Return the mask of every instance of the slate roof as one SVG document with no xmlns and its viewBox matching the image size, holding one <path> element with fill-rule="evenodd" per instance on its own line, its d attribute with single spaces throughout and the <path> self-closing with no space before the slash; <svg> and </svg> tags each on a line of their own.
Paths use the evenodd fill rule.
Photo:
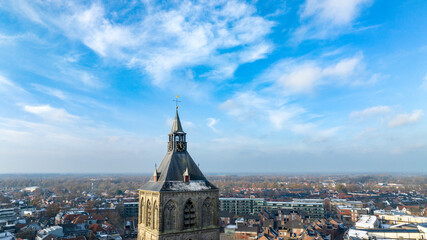
<svg viewBox="0 0 427 240">
<path fill-rule="evenodd" d="M 184 133 L 180 120 L 178 113 L 178 110 L 176 110 L 176 113 L 174 121 L 172 127 L 170 134 L 177 133 Z"/>
<path fill-rule="evenodd" d="M 141 190 L 158 191 L 198 191 L 216 189 L 218 189 L 208 181 L 190 155 L 187 151 L 180 152 L 176 151 L 168 151 L 159 166 L 155 171 L 157 175 L 157 182 L 154 176 L 150 179 L 150 181 L 141 187 Z M 184 134 L 178 113 L 177 110 L 170 134 Z M 183 173 L 188 170 L 190 182 L 184 182 Z"/>
<path fill-rule="evenodd" d="M 84 223 L 88 220 L 95 220 L 100 222 L 105 220 L 102 216 L 98 214 L 93 214 L 95 215 L 81 215 L 76 218 L 71 222 L 74 224 Z"/>
<path fill-rule="evenodd" d="M 86 229 L 85 224 L 75 224 L 69 223 L 71 224 L 59 224 L 63 229 L 63 231 L 65 236 L 74 235 L 74 236 L 79 235 L 86 235 L 84 234 L 88 233 L 88 229 Z"/>
<path fill-rule="evenodd" d="M 235 231 L 238 232 L 247 232 L 258 233 L 258 227 L 256 226 L 251 226 L 239 225 L 236 229 Z"/>
<path fill-rule="evenodd" d="M 285 222 L 285 227 L 289 229 L 300 229 L 304 228 L 304 227 L 303 223 L 293 220 L 295 221 L 290 221 L 286 223 Z"/>
</svg>

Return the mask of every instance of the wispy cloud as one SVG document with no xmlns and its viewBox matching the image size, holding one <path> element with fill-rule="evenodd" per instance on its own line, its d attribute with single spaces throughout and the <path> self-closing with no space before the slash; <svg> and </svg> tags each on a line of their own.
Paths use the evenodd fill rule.
<svg viewBox="0 0 427 240">
<path fill-rule="evenodd" d="M 1 96 L 0 101 L 2 105 L 3 109 L 10 108 L 14 108 L 16 107 L 9 104 L 16 104 L 22 101 L 27 101 L 25 100 L 31 99 L 31 95 L 28 91 L 23 88 L 16 82 L 3 75 L 2 76 L 0 72 L 0 94 Z"/>
<path fill-rule="evenodd" d="M 29 105 L 25 105 L 23 108 L 25 111 L 36 115 L 48 121 L 59 122 L 68 122 L 79 119 L 79 117 L 71 114 L 66 111 L 65 109 L 52 107 L 49 105 L 35 105 L 33 106 Z"/>
<path fill-rule="evenodd" d="M 320 137 L 328 134 L 312 122 L 306 109 L 298 104 L 290 103 L 288 98 L 300 97 L 300 95 L 315 92 L 319 86 L 330 85 L 337 86 L 344 85 L 348 85 L 352 86 L 355 81 L 368 75 L 363 62 L 363 54 L 359 53 L 351 57 L 343 58 L 337 58 L 334 60 L 325 60 L 321 58 L 316 60 L 294 59 L 283 59 L 275 63 L 268 69 L 253 81 L 250 90 L 236 92 L 232 97 L 222 103 L 220 107 L 230 115 L 239 120 L 252 121 L 258 121 L 261 119 L 270 123 L 273 129 L 280 130 L 287 129 L 297 134 L 308 133 L 309 131 L 301 131 L 301 129 L 311 128 L 311 133 L 318 139 L 325 139 L 328 137 Z M 337 129 L 328 132 L 333 133 L 337 131 Z M 303 114 L 308 116 L 302 118 Z"/>
<path fill-rule="evenodd" d="M 248 91 L 246 92 L 238 92 L 231 98 L 227 100 L 220 105 L 220 108 L 226 111 L 230 115 L 239 121 L 243 121 L 247 124 L 253 122 L 261 121 L 262 122 L 269 122 L 274 129 L 281 130 L 286 126 L 291 126 L 290 122 L 305 112 L 305 109 L 295 105 L 289 104 L 284 100 L 277 100 L 276 98 L 270 97 L 262 96 L 252 91 Z"/>
<path fill-rule="evenodd" d="M 309 143 L 315 142 L 318 143 L 325 142 L 329 140 L 334 137 L 335 137 L 336 133 L 343 127 L 338 126 L 336 127 L 321 129 L 317 124 L 313 123 L 297 123 L 291 126 L 291 131 L 294 133 L 301 135 L 305 137 L 304 142 Z"/>
<path fill-rule="evenodd" d="M 299 42 L 306 39 L 325 39 L 330 37 L 334 37 L 346 31 L 351 30 L 354 21 L 360 14 L 363 8 L 370 4 L 371 0 L 348 0 L 344 1 L 336 0 L 306 0 L 301 9 L 300 10 L 300 19 L 302 24 L 294 33 L 295 41 Z"/>
<path fill-rule="evenodd" d="M 231 78 L 238 66 L 244 63 L 252 62 L 265 57 L 274 47 L 265 37 L 270 33 L 273 23 L 258 15 L 256 9 L 253 5 L 239 1 L 200 2 L 184 1 L 163 5 L 145 1 L 138 9 L 138 16 L 132 21 L 118 23 L 114 21 L 115 17 L 108 14 L 104 5 L 98 2 L 87 5 L 80 5 L 73 3 L 56 3 L 45 8 L 44 3 L 28 3 L 20 1 L 14 4 L 15 11 L 29 12 L 28 18 L 34 22 L 53 27 L 71 39 L 77 39 L 101 56 L 122 61 L 130 67 L 138 67 L 150 76 L 154 84 L 162 86 L 174 76 L 185 80 L 185 73 L 189 67 L 202 66 L 207 66 L 209 70 L 200 76 L 224 79 Z"/>
<path fill-rule="evenodd" d="M 285 123 L 287 123 L 294 118 L 304 113 L 305 113 L 305 109 L 299 107 L 291 106 L 283 106 L 279 108 L 278 109 L 268 110 L 268 114 L 270 122 L 273 124 L 274 128 L 279 129 L 279 130 L 284 128 Z"/>
<path fill-rule="evenodd" d="M 366 129 L 362 131 L 354 137 L 356 138 L 354 139 L 362 139 L 367 136 L 368 136 L 373 133 L 379 130 L 375 128 L 366 128 Z"/>
<path fill-rule="evenodd" d="M 229 114 L 237 119 L 244 121 L 252 121 L 253 119 L 257 118 L 261 115 L 260 111 L 264 111 L 269 106 L 269 101 L 261 97 L 256 93 L 252 91 L 248 91 L 246 92 L 238 92 L 231 98 L 227 100 L 220 105 L 220 108 L 226 110 Z"/>
<path fill-rule="evenodd" d="M 1 33 L 0 34 L 0 44 L 11 43 L 13 43 L 17 38 L 18 37 L 14 36 L 5 35 Z"/>
<path fill-rule="evenodd" d="M 20 42 L 23 41 L 31 41 L 31 43 L 46 43 L 45 40 L 42 39 L 33 33 L 27 33 L 11 35 L 8 35 L 0 32 L 0 44 L 15 45 Z"/>
<path fill-rule="evenodd" d="M 15 87 L 15 86 L 10 80 L 5 77 L 0 75 L 0 86 L 5 87 Z"/>
<path fill-rule="evenodd" d="M 25 92 L 26 94 L 26 91 L 24 89 L 17 85 L 11 80 L 4 76 L 0 74 L 0 91 L 3 91 L 9 93 L 7 94 L 11 94 L 10 90 L 11 91 L 18 91 L 22 93 Z"/>
<path fill-rule="evenodd" d="M 213 130 L 216 131 L 215 125 L 217 124 L 219 120 L 214 118 L 208 118 L 206 119 L 207 123 L 207 126 Z"/>
<path fill-rule="evenodd" d="M 389 121 L 388 126 L 390 127 L 394 127 L 403 126 L 411 123 L 415 123 L 419 121 L 423 115 L 423 111 L 419 109 L 413 111 L 412 114 L 402 114 L 396 115 L 393 119 Z"/>
<path fill-rule="evenodd" d="M 107 82 L 106 81 L 102 81 L 96 76 L 88 71 L 82 70 L 77 69 L 71 66 L 65 65 L 58 65 L 58 67 L 62 75 L 58 75 L 58 80 L 66 82 L 71 85 L 83 90 L 97 89 L 101 89 L 106 87 L 107 86 Z"/>
<path fill-rule="evenodd" d="M 38 91 L 55 97 L 64 101 L 68 99 L 68 96 L 62 91 L 58 89 L 52 88 L 37 84 L 32 84 L 33 87 Z"/>
<path fill-rule="evenodd" d="M 355 56 L 347 58 L 340 59 L 334 63 L 325 62 L 321 59 L 317 60 L 289 59 L 283 59 L 274 64 L 259 77 L 261 82 L 273 82 L 272 91 L 279 91 L 284 95 L 310 93 L 314 91 L 316 87 L 323 85 L 329 85 L 333 84 L 337 85 L 341 85 L 345 84 L 352 85 L 357 81 L 364 78 L 368 75 L 363 62 L 363 54 L 356 54 Z"/>
<path fill-rule="evenodd" d="M 359 111 L 354 111 L 350 113 L 350 117 L 353 118 L 363 118 L 376 115 L 380 115 L 392 112 L 392 108 L 388 106 L 377 106 L 373 107 L 367 108 L 366 109 Z"/>
<path fill-rule="evenodd" d="M 145 137 L 129 132 L 114 128 L 100 125 L 92 126 L 86 122 L 74 124 L 71 123 L 66 125 L 48 123 L 38 123 L 8 118 L 0 117 L 0 161 L 6 161 L 11 159 L 22 164 L 14 164 L 6 164 L 0 171 L 1 173 L 20 172 L 36 172 L 40 173 L 52 172 L 56 173 L 61 172 L 115 172 L 120 171 L 114 163 L 121 157 L 126 156 L 127 161 L 137 164 L 141 157 L 158 158 L 155 152 L 162 152 L 164 148 L 164 141 L 150 137 Z M 152 163 L 143 163 L 145 168 L 152 168 Z M 87 170 L 79 168 L 82 164 L 86 164 Z M 104 164 L 100 164 L 97 160 L 101 157 Z M 77 164 L 69 165 L 70 161 Z M 129 169 L 126 171 L 139 171 Z M 21 167 L 24 163 L 25 168 Z M 21 150 L 25 148 L 25 152 Z M 94 161 L 87 161 L 91 159 Z"/>
</svg>

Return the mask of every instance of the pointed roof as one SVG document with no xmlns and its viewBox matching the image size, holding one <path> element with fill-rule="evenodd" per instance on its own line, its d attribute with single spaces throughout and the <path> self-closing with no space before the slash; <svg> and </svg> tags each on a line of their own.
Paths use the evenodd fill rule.
<svg viewBox="0 0 427 240">
<path fill-rule="evenodd" d="M 175 117 L 170 134 L 176 133 L 176 132 L 180 133 L 184 133 L 180 120 L 178 113 L 178 109 L 177 108 Z"/>
<path fill-rule="evenodd" d="M 157 169 L 158 178 L 157 181 L 154 181 L 154 175 L 150 180 L 150 181 L 141 187 L 141 190 L 160 191 L 196 191 L 203 190 L 218 189 L 207 180 L 187 151 L 183 152 L 170 151 L 166 153 L 166 155 Z M 188 185 L 184 180 L 184 174 L 188 174 L 190 178 L 190 182 Z"/>
<path fill-rule="evenodd" d="M 168 151 L 159 166 L 155 171 L 150 181 L 141 187 L 141 190 L 158 191 L 191 191 L 214 190 L 218 189 L 208 181 L 190 155 L 187 151 L 180 152 L 176 151 Z M 170 134 L 177 133 L 184 133 L 179 118 L 178 111 L 176 111 L 175 119 Z M 184 182 L 184 174 L 189 176 L 191 182 Z M 157 174 L 157 181 L 154 180 Z"/>
</svg>

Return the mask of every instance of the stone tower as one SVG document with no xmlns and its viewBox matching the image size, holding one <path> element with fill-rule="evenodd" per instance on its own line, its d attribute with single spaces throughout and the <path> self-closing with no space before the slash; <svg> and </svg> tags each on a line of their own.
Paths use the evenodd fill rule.
<svg viewBox="0 0 427 240">
<path fill-rule="evenodd" d="M 219 193 L 218 189 L 207 180 L 193 160 L 187 151 L 186 133 L 183 131 L 177 109 L 171 132 L 169 134 L 169 141 L 166 155 L 159 166 L 155 171 L 150 181 L 144 185 L 139 191 L 139 211 L 138 240 L 219 240 L 218 209 L 218 201 Z"/>
</svg>

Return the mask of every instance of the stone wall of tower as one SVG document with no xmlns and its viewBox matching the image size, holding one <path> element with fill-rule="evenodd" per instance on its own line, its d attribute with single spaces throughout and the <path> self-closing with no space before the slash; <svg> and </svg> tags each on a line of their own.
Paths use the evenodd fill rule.
<svg viewBox="0 0 427 240">
<path fill-rule="evenodd" d="M 183 192 L 155 192 L 140 190 L 140 213 L 138 231 L 138 240 L 155 240 L 159 239 L 166 240 L 219 240 L 218 209 L 218 190 L 193 191 Z M 196 222 L 195 226 L 188 229 L 184 228 L 184 207 L 189 198 L 193 204 L 195 209 Z M 150 206 L 157 209 L 148 212 L 157 219 L 152 219 L 153 223 L 147 226 L 147 203 L 150 199 Z M 155 206 L 151 205 L 154 201 L 159 204 Z M 156 216 L 154 211 L 158 213 Z"/>
<path fill-rule="evenodd" d="M 159 239 L 159 229 L 160 196 L 160 192 L 146 191 L 140 190 L 139 195 L 139 205 L 138 228 L 138 240 L 150 240 Z"/>
</svg>

